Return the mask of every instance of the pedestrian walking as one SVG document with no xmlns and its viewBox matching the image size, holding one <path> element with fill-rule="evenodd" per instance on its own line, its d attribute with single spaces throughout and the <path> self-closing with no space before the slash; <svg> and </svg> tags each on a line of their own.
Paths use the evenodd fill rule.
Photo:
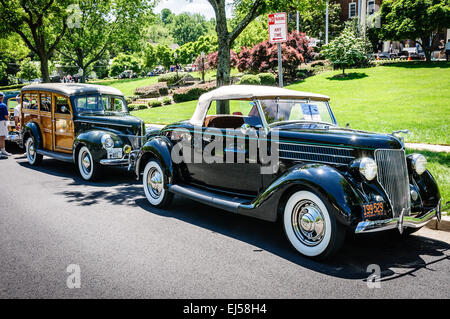
<svg viewBox="0 0 450 319">
<path fill-rule="evenodd" d="M 8 134 L 8 130 L 7 125 L 9 118 L 9 114 L 7 106 L 5 103 L 3 103 L 5 95 L 1 92 L 0 93 L 0 154 L 4 156 L 11 156 L 11 154 L 7 152 L 6 153 L 5 144 L 5 138 Z"/>
</svg>

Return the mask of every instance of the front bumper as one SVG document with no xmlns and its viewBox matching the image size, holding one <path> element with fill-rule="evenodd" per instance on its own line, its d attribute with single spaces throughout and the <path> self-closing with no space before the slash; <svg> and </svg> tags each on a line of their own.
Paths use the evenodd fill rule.
<svg viewBox="0 0 450 319">
<path fill-rule="evenodd" d="M 404 216 L 402 211 L 399 217 L 389 219 L 372 221 L 367 221 L 359 222 L 355 230 L 356 234 L 381 231 L 397 228 L 401 234 L 404 228 L 408 227 L 413 228 L 419 228 L 425 225 L 427 222 L 435 217 L 440 221 L 441 217 L 441 198 L 436 208 L 432 209 L 420 217 Z"/>
</svg>

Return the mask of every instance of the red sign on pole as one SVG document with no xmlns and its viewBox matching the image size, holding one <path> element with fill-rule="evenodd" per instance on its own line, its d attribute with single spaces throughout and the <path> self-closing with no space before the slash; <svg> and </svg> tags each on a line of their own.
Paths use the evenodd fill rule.
<svg viewBox="0 0 450 319">
<path fill-rule="evenodd" d="M 269 41 L 272 43 L 279 43 L 286 42 L 287 40 L 287 14 L 285 13 L 275 13 L 273 14 L 269 14 L 268 18 L 269 32 Z"/>
</svg>

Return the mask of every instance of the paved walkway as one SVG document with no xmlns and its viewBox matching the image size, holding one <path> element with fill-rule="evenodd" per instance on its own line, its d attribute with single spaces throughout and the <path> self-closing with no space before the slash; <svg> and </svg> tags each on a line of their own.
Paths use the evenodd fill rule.
<svg viewBox="0 0 450 319">
<path fill-rule="evenodd" d="M 444 145 L 423 144 L 421 143 L 405 143 L 405 146 L 412 149 L 423 150 L 435 152 L 445 152 L 450 153 L 450 146 Z M 164 125 L 156 124 L 146 124 L 146 127 L 152 129 L 160 129 L 165 126 Z"/>
</svg>

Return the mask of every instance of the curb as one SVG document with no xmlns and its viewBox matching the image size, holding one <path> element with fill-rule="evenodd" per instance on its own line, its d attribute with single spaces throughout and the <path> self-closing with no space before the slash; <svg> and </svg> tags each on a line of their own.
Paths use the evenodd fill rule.
<svg viewBox="0 0 450 319">
<path fill-rule="evenodd" d="M 434 230 L 439 230 L 443 231 L 450 232 L 450 216 L 442 216 L 440 222 L 437 221 L 437 219 L 434 219 L 430 221 L 426 224 L 426 228 L 427 227 Z"/>
</svg>

